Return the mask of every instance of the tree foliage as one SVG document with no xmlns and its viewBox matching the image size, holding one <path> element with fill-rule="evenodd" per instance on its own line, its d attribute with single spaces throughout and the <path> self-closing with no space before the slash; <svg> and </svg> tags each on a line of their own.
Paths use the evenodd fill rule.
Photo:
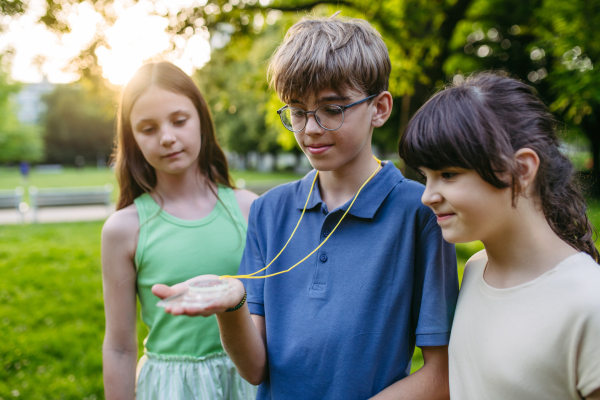
<svg viewBox="0 0 600 400">
<path fill-rule="evenodd" d="M 549 75 L 549 90 L 552 96 L 551 109 L 573 128 L 577 129 L 584 133 L 591 143 L 593 158 L 593 175 L 596 182 L 600 182 L 600 33 L 597 28 L 600 23 L 600 4 L 596 1 L 570 1 L 546 0 L 536 13 L 541 22 L 535 31 L 547 46 L 551 61 L 551 71 Z"/>
<path fill-rule="evenodd" d="M 114 133 L 115 93 L 108 88 L 91 84 L 85 80 L 78 83 L 67 85 L 57 85 L 55 91 L 47 95 L 44 100 L 47 106 L 44 122 L 46 150 L 46 162 L 54 163 L 73 164 L 76 157 L 82 156 L 87 163 L 95 163 L 98 158 L 107 159 L 111 152 Z"/>
<path fill-rule="evenodd" d="M 5 15 L 11 15 L 20 14 L 24 12 L 25 6 L 23 0 L 0 0 L 0 14 Z"/>
<path fill-rule="evenodd" d="M 7 73 L 0 70 L 0 163 L 24 161 L 37 161 L 41 159 L 43 155 L 43 142 L 41 136 L 41 130 L 36 126 L 29 125 L 20 123 L 16 116 L 17 106 L 14 100 L 14 96 L 20 88 L 20 85 L 14 84 L 10 84 L 7 80 Z"/>
<path fill-rule="evenodd" d="M 594 146 L 595 164 L 600 177 L 600 87 L 598 26 L 600 21 L 600 3 L 585 0 L 382 0 L 375 2 L 367 0 L 274 0 L 270 2 L 253 0 L 209 0 L 190 8 L 175 7 L 175 3 L 153 0 L 154 13 L 168 19 L 167 32 L 172 35 L 172 50 L 177 51 L 176 41 L 199 32 L 207 32 L 225 47 L 213 50 L 211 62 L 195 75 L 210 104 L 221 140 L 229 149 L 243 153 L 248 151 L 273 152 L 278 148 L 296 149 L 293 136 L 282 128 L 274 112 L 282 105 L 266 84 L 266 60 L 291 24 L 305 13 L 326 17 L 341 9 L 343 16 L 366 18 L 381 32 L 388 47 L 393 67 L 389 85 L 396 104 L 390 121 L 374 135 L 374 143 L 385 150 L 393 150 L 409 118 L 434 91 L 456 76 L 478 70 L 505 69 L 513 75 L 534 85 L 557 116 L 571 127 L 584 133 Z M 103 32 L 99 31 L 94 40 L 71 65 L 87 79 L 101 75 L 95 49 L 108 44 Z M 69 9 L 80 0 L 46 0 L 48 10 L 41 20 L 58 32 L 67 32 Z M 114 23 L 116 16 L 113 0 L 94 1 L 96 9 L 105 19 L 104 29 Z"/>
<path fill-rule="evenodd" d="M 265 77 L 265 62 L 276 45 L 278 37 L 274 39 L 272 32 L 268 32 L 256 38 L 240 37 L 235 44 L 213 52 L 211 61 L 196 73 L 195 77 L 211 108 L 218 135 L 223 145 L 231 151 L 243 154 L 253 151 L 263 153 L 275 151 L 278 147 L 276 137 L 278 132 L 267 124 L 265 119 L 266 107 L 269 100 L 269 92 Z"/>
</svg>

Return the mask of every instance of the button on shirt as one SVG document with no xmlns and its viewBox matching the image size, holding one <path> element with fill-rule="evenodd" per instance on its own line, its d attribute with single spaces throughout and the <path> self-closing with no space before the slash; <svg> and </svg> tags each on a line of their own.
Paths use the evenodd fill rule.
<svg viewBox="0 0 600 400">
<path fill-rule="evenodd" d="M 447 345 L 458 292 L 455 247 L 444 241 L 434 214 L 419 201 L 425 188 L 420 184 L 406 179 L 391 162 L 387 162 L 379 172 L 364 188 L 335 233 L 331 232 L 352 201 L 329 213 L 316 183 L 302 221 L 288 247 L 264 274 L 285 270 L 306 256 L 330 235 L 328 242 L 304 262 L 289 272 L 266 279 L 244 280 L 250 313 L 265 316 L 268 360 L 268 378 L 260 385 L 257 399 L 367 399 L 408 375 L 414 347 Z M 256 200 L 251 207 L 246 246 L 240 268 L 240 274 L 252 273 L 266 266 L 281 250 L 298 222 L 316 172 L 312 171 L 302 180 L 277 187 Z"/>
</svg>

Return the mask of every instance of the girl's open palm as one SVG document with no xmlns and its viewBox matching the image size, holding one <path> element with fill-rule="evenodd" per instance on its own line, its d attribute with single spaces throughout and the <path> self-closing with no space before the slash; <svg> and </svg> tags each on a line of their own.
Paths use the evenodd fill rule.
<svg viewBox="0 0 600 400">
<path fill-rule="evenodd" d="M 228 308 L 232 308 L 239 304 L 243 297 L 245 292 L 242 282 L 237 279 L 230 278 L 226 278 L 233 287 L 222 297 L 216 300 L 208 306 L 203 308 L 193 307 L 183 307 L 180 305 L 166 305 L 165 311 L 173 315 L 202 316 L 206 317 L 215 314 L 225 312 Z M 189 285 L 194 282 L 204 280 L 210 280 L 219 279 L 218 275 L 202 275 L 172 286 L 157 284 L 152 287 L 152 293 L 162 299 L 175 295 L 188 289 Z"/>
</svg>

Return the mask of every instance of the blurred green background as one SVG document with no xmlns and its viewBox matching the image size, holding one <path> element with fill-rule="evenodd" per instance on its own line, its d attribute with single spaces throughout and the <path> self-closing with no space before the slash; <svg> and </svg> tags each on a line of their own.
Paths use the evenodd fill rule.
<svg viewBox="0 0 600 400">
<path fill-rule="evenodd" d="M 597 198 L 600 167 L 600 2 L 583 0 L 194 0 L 187 1 L 141 0 L 130 2 L 123 0 L 0 0 L 0 190 L 32 185 L 42 187 L 117 185 L 110 164 L 118 97 L 123 86 L 115 82 L 99 56 L 112 50 L 108 30 L 119 21 L 120 10 L 142 4 L 148 15 L 163 21 L 169 44 L 161 52 L 147 56 L 147 60 L 176 59 L 198 36 L 210 41 L 209 62 L 192 72 L 213 114 L 219 140 L 229 154 L 235 178 L 248 182 L 294 180 L 308 167 L 291 134 L 282 127 L 275 112 L 282 104 L 268 87 L 266 76 L 267 61 L 288 28 L 303 15 L 328 16 L 341 9 L 342 15 L 367 19 L 380 31 L 388 47 L 393 67 L 389 86 L 395 103 L 391 119 L 374 133 L 373 142 L 379 155 L 402 165 L 395 154 L 398 140 L 411 116 L 436 89 L 478 70 L 502 69 L 534 86 L 559 121 L 562 147 L 577 168 L 590 203 L 588 214 L 596 227 L 600 222 Z M 101 349 L 104 326 L 100 262 L 100 222 L 36 225 L 0 226 L 0 399 L 103 399 Z M 75 30 L 74 19 L 85 4 L 97 14 L 98 22 L 93 39 L 72 53 L 65 69 L 74 77 L 70 83 L 57 84 L 16 82 L 12 75 L 19 64 L 18 48 L 3 44 L 14 22 L 30 14 L 60 40 Z M 35 92 L 41 110 L 32 120 L 19 117 L 24 106 L 20 99 Z M 480 243 L 457 245 L 459 275 L 469 256 L 481 248 Z M 27 180 L 19 174 L 18 165 L 25 161 L 34 166 Z M 52 61 L 41 56 L 35 61 L 43 73 Z M 423 364 L 418 349 L 413 362 L 413 371 Z M 48 173 L 47 165 L 60 166 L 57 173 Z M 139 324 L 140 347 L 146 332 Z M 133 34 L 144 30 L 144 26 L 131 26 Z M 408 177 L 415 177 L 410 170 L 403 169 Z"/>
</svg>

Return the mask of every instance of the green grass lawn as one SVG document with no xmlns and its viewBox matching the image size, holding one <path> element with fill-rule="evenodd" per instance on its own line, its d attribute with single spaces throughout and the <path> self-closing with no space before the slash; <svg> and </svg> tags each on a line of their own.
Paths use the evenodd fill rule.
<svg viewBox="0 0 600 400">
<path fill-rule="evenodd" d="M 100 234 L 103 222 L 15 226 L 0 226 L 0 275 L 3 279 L 0 291 L 0 330 L 3 334 L 0 346 L 0 398 L 5 400 L 19 397 L 25 399 L 102 399 L 103 395 L 101 348 L 104 334 L 104 317 L 100 257 Z M 140 320 L 138 327 L 140 350 L 147 330 Z"/>
<path fill-rule="evenodd" d="M 104 321 L 100 263 L 99 237 L 102 223 L 33 225 L 27 226 L 0 226 L 0 272 L 3 282 L 0 292 L 0 323 L 4 334 L 0 346 L 0 397 L 6 399 L 18 397 L 26 399 L 79 399 L 102 398 L 103 391 L 101 379 L 101 349 Z"/>
</svg>

